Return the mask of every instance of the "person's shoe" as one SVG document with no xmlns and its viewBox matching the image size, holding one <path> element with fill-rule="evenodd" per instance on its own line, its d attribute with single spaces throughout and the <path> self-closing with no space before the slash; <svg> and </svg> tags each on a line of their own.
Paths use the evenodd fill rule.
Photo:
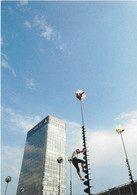
<svg viewBox="0 0 137 195">
<path fill-rule="evenodd" d="M 84 181 L 84 180 L 81 176 L 80 180 Z"/>
</svg>

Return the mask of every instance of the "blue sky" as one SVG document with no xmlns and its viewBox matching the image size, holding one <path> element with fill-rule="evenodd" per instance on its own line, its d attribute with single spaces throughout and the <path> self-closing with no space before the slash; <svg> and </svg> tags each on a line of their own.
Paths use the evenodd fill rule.
<svg viewBox="0 0 137 195">
<path fill-rule="evenodd" d="M 120 138 L 115 132 L 115 127 L 120 124 L 125 128 L 124 137 L 134 178 L 137 179 L 137 168 L 136 170 L 137 158 L 136 152 L 137 144 L 137 134 L 136 130 L 137 120 L 137 93 L 136 81 L 137 68 L 136 64 L 137 38 L 136 34 L 137 30 L 136 20 L 137 16 L 137 2 L 133 1 L 63 1 L 57 2 L 47 1 L 23 1 L 1 1 L 1 79 L 2 131 L 1 135 L 2 149 L 2 193 L 4 193 L 5 187 L 5 177 L 10 174 L 13 179 L 9 186 L 9 190 L 7 194 L 15 194 L 17 186 L 27 131 L 47 115 L 51 115 L 67 122 L 67 156 L 71 155 L 74 149 L 82 147 L 81 134 L 81 123 L 80 104 L 75 96 L 75 92 L 79 89 L 85 90 L 86 98 L 83 102 L 84 118 L 88 134 L 88 141 L 91 167 L 92 191 L 94 193 L 128 182 L 128 175 L 122 146 Z M 73 169 L 73 190 L 74 194 L 83 195 L 83 188 L 76 173 L 75 169 Z M 69 169 L 67 163 L 67 192 L 69 195 Z"/>
</svg>

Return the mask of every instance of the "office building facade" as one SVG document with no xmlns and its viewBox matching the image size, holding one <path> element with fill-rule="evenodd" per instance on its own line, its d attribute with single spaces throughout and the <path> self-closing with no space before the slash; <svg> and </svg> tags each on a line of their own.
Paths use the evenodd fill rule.
<svg viewBox="0 0 137 195">
<path fill-rule="evenodd" d="M 27 137 L 25 147 L 20 176 L 16 195 L 57 195 L 60 190 L 60 195 L 66 195 L 66 125 L 64 121 L 58 119 L 51 116 L 48 116 L 45 118 L 35 126 L 27 133 Z M 60 163 L 56 160 L 60 157 L 64 160 Z"/>
</svg>

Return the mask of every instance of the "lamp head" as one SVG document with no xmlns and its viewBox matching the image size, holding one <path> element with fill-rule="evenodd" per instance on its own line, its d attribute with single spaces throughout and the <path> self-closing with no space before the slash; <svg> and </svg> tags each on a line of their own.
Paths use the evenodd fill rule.
<svg viewBox="0 0 137 195">
<path fill-rule="evenodd" d="M 7 184 L 8 183 L 11 181 L 11 178 L 12 180 L 11 176 L 7 176 L 5 180 Z"/>
<path fill-rule="evenodd" d="M 70 162 L 72 162 L 72 157 L 69 157 L 68 160 Z"/>
<path fill-rule="evenodd" d="M 57 160 L 58 163 L 62 163 L 63 162 L 63 158 L 61 157 L 60 156 Z"/>
<path fill-rule="evenodd" d="M 116 127 L 116 132 L 119 134 L 125 131 L 124 130 L 121 126 L 117 126 L 119 127 Z"/>
</svg>

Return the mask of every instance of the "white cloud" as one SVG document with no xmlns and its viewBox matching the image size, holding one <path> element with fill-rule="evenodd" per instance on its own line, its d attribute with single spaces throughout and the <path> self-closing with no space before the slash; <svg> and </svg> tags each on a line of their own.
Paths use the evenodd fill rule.
<svg viewBox="0 0 137 195">
<path fill-rule="evenodd" d="M 125 159 L 123 147 L 119 135 L 114 132 L 105 131 L 99 132 L 101 131 L 97 131 L 93 133 L 88 133 L 88 138 L 89 142 L 88 142 L 90 154 L 91 157 L 92 155 L 92 161 L 95 166 L 101 166 L 102 164 L 117 165 L 122 165 L 124 159 Z M 133 153 L 135 153 L 136 149 L 136 144 L 137 140 L 135 140 L 133 136 L 128 134 L 124 135 L 126 146 L 127 150 L 132 161 L 134 162 Z M 129 140 L 132 140 L 132 146 L 131 145 L 129 141 L 127 141 L 127 136 Z M 132 147 L 132 151 L 130 150 L 131 148 Z M 137 135 L 135 131 L 135 135 Z"/>
<path fill-rule="evenodd" d="M 28 78 L 30 79 L 26 79 L 26 84 L 29 89 L 33 90 L 37 90 L 36 85 L 34 78 Z"/>
<path fill-rule="evenodd" d="M 32 116 L 20 113 L 19 114 L 16 110 L 16 113 L 13 109 L 9 108 L 6 108 L 2 107 L 2 111 L 3 111 L 5 115 L 6 113 L 6 119 L 8 116 L 8 122 L 6 121 L 3 122 L 3 125 L 7 125 L 10 129 L 19 130 L 23 131 L 25 133 L 30 129 L 36 124 L 40 121 L 41 117 L 42 116 Z"/>
<path fill-rule="evenodd" d="M 23 155 L 23 148 L 9 146 L 7 145 L 3 146 L 2 145 L 1 152 L 1 160 L 2 164 L 1 175 L 1 185 L 4 186 L 5 186 L 5 179 L 7 176 L 11 176 L 12 177 L 11 184 L 8 184 L 13 186 L 15 187 L 11 187 L 10 192 L 12 194 L 14 194 L 16 189 L 19 177 L 20 170 L 21 166 L 21 163 Z M 5 189 L 6 188 L 2 187 L 3 195 Z"/>
<path fill-rule="evenodd" d="M 66 146 L 67 144 L 66 150 L 67 148 L 67 157 L 71 156 L 73 151 L 78 148 L 81 149 L 82 149 L 81 138 L 81 129 L 80 125 L 75 122 L 68 122 L 67 120 L 66 124 L 67 124 L 66 130 L 67 129 L 66 133 L 67 135 L 66 134 L 67 138 L 67 142 Z"/>
<path fill-rule="evenodd" d="M 87 137 L 88 141 L 87 141 L 91 155 L 93 156 L 94 154 L 94 160 L 96 161 L 96 165 L 99 164 L 108 162 L 108 159 L 113 159 L 113 155 L 114 156 L 118 159 L 119 159 L 123 150 L 122 145 L 119 134 L 116 134 L 115 127 L 112 129 L 101 129 L 103 128 L 97 129 L 88 128 L 86 129 L 87 133 Z M 137 111 L 133 111 L 128 113 L 120 114 L 121 117 L 117 117 L 120 119 L 126 118 L 126 119 L 123 124 L 123 128 L 126 130 L 122 133 L 125 143 L 126 147 L 129 152 L 129 155 L 134 158 L 135 157 L 131 155 L 137 152 L 134 151 L 137 149 L 137 129 L 136 131 L 137 123 Z M 76 144 L 79 137 L 81 142 L 81 125 L 74 122 L 67 122 L 67 130 L 68 136 L 70 136 L 73 140 L 73 144 L 77 145 Z M 110 163 L 119 163 L 115 159 Z"/>
<path fill-rule="evenodd" d="M 22 148 L 7 146 L 2 146 L 2 159 L 3 169 L 5 169 L 5 170 L 8 169 L 6 172 L 12 173 L 12 171 L 15 176 L 19 174 L 19 170 L 21 163 L 22 156 L 23 154 L 23 150 Z M 2 171 L 5 172 L 4 170 Z"/>
<path fill-rule="evenodd" d="M 129 180 L 128 171 L 126 163 L 126 159 L 122 142 L 120 135 L 115 132 L 115 128 L 111 130 L 93 130 L 96 132 L 94 132 L 90 130 L 88 133 L 88 137 L 89 155 L 91 171 L 92 175 L 91 178 L 93 179 L 92 183 L 95 187 L 94 191 L 96 191 L 96 187 L 100 189 L 100 191 L 129 182 Z M 132 119 L 125 124 L 124 129 L 125 127 L 125 132 L 122 133 L 123 137 L 130 165 L 131 170 L 134 178 L 135 180 L 137 177 L 137 133 L 136 128 L 137 124 L 137 120 L 136 119 L 136 124 L 131 123 Z M 97 187 L 97 183 L 100 183 L 101 182 L 100 188 L 99 186 Z M 106 181 L 108 180 L 109 177 L 109 180 L 107 184 Z M 103 181 L 102 183 L 102 179 L 103 177 Z"/>
<path fill-rule="evenodd" d="M 26 27 L 31 28 L 31 23 L 29 21 L 25 21 L 24 24 Z"/>
<path fill-rule="evenodd" d="M 16 9 L 20 10 L 18 11 L 24 11 L 22 12 L 26 11 L 27 8 L 28 10 L 28 4 L 29 0 L 19 0 L 16 5 Z"/>
<path fill-rule="evenodd" d="M 7 69 L 12 72 L 13 76 L 16 77 L 16 74 L 14 70 L 8 63 L 8 59 L 7 55 L 3 54 L 2 55 L 2 62 L 1 63 L 2 67 L 6 68 Z"/>
<path fill-rule="evenodd" d="M 117 119 L 117 121 L 122 121 L 122 126 L 124 130 L 125 128 L 125 130 L 122 135 L 123 135 L 124 141 L 125 139 L 125 144 L 130 156 L 131 156 L 132 159 L 137 159 L 136 151 L 134 150 L 137 150 L 137 129 L 136 131 L 137 123 L 137 111 L 131 111 L 133 112 L 126 113 L 122 113 Z M 133 161 L 134 163 L 134 160 Z"/>
<path fill-rule="evenodd" d="M 8 63 L 5 59 L 2 59 L 2 65 L 5 69 L 6 68 L 10 69 L 10 67 Z"/>
<path fill-rule="evenodd" d="M 130 120 L 131 118 L 134 119 L 135 118 L 136 120 L 137 116 L 137 111 L 131 111 L 133 112 L 125 113 L 121 113 L 115 120 L 125 119 L 129 118 Z"/>
<path fill-rule="evenodd" d="M 60 51 L 65 51 L 65 45 L 62 41 L 62 39 L 60 33 L 55 30 L 51 25 L 49 25 L 46 19 L 45 15 L 39 16 L 40 15 L 36 15 L 33 19 L 32 21 L 25 21 L 24 24 L 26 27 L 30 28 L 32 27 L 37 29 L 38 31 L 39 29 L 40 36 L 49 41 L 54 41 L 57 47 Z"/>
<path fill-rule="evenodd" d="M 51 38 L 52 32 L 53 34 L 53 29 L 49 26 L 45 26 L 45 28 L 43 32 L 42 31 L 41 36 L 47 39 L 48 40 L 52 39 Z"/>
<path fill-rule="evenodd" d="M 41 17 L 37 15 L 37 16 L 34 17 L 33 22 L 33 26 L 38 27 L 38 28 L 41 32 L 41 36 L 48 40 L 52 40 L 51 39 L 53 36 L 55 32 L 52 27 L 48 24 L 47 23 L 46 18 L 45 20 L 45 16 L 41 16 Z"/>
<path fill-rule="evenodd" d="M 92 158 L 96 166 L 99 165 L 108 163 L 112 165 L 122 165 L 123 161 L 125 161 L 125 156 L 121 138 L 120 138 L 119 134 L 117 134 L 114 126 L 114 129 L 104 130 L 88 130 L 88 143 L 90 151 L 90 156 L 92 156 Z M 137 123 L 137 111 L 133 111 L 135 112 L 126 113 L 121 115 L 123 118 L 123 116 L 128 117 L 128 121 L 127 119 L 124 124 L 123 122 L 123 128 L 126 130 L 122 133 L 127 153 L 131 162 L 135 169 L 135 165 L 137 157 L 137 152 L 136 154 L 137 146 L 137 129 L 136 131 Z"/>
<path fill-rule="evenodd" d="M 6 54 L 2 53 L 1 52 L 2 57 L 6 60 L 8 60 L 8 58 Z"/>
</svg>

